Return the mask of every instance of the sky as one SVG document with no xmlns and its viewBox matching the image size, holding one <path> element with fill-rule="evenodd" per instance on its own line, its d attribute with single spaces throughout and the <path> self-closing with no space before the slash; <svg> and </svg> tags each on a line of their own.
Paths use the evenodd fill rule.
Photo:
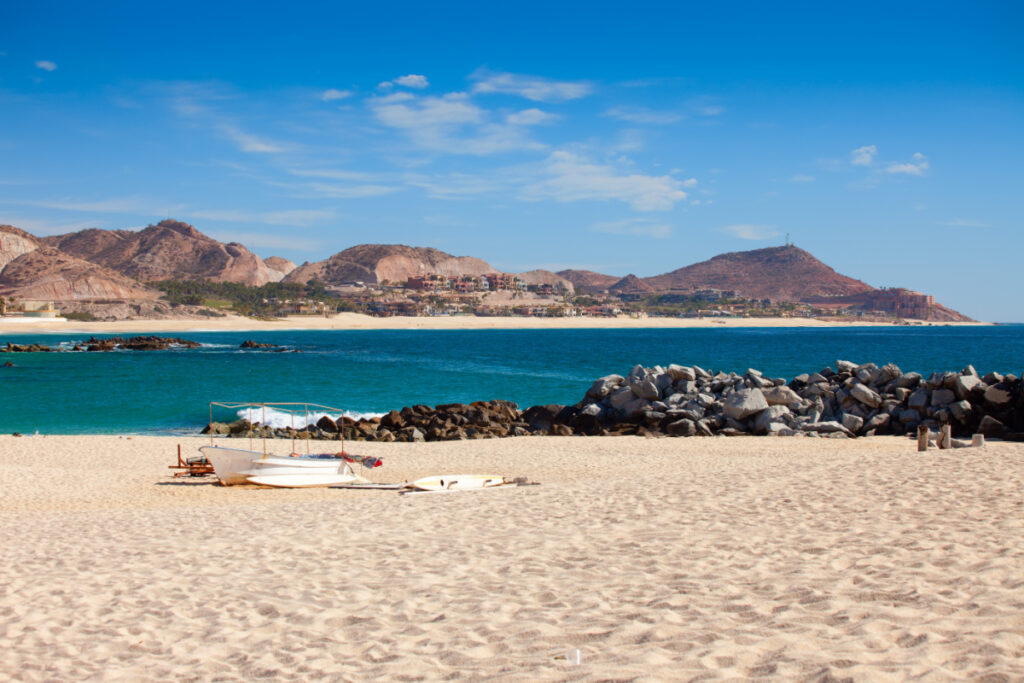
<svg viewBox="0 0 1024 683">
<path fill-rule="evenodd" d="M 259 254 L 313 262 L 360 243 L 401 243 L 482 258 L 503 271 L 576 268 L 618 275 L 654 276 L 723 253 L 795 243 L 842 273 L 876 286 L 902 286 L 936 295 L 936 300 L 981 320 L 1024 321 L 1022 207 L 1024 203 L 1024 5 L 1015 2 L 701 3 L 238 2 L 96 3 L 6 0 L 0 4 L 0 220 L 43 236 L 88 228 L 137 229 L 173 216 L 220 240 L 241 242 Z"/>
</svg>

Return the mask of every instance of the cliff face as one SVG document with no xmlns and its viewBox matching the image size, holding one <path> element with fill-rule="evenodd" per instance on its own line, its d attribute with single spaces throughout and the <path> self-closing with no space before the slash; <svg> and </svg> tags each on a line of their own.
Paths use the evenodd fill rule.
<svg viewBox="0 0 1024 683">
<path fill-rule="evenodd" d="M 863 282 L 841 275 L 806 251 L 793 246 L 784 246 L 718 255 L 709 260 L 681 268 L 666 274 L 644 279 L 657 291 L 691 291 L 708 288 L 733 291 L 745 297 L 795 301 L 814 296 L 842 296 L 871 291 L 872 287 Z"/>
<path fill-rule="evenodd" d="M 276 280 L 263 261 L 240 244 L 234 243 L 223 244 L 201 233 L 191 225 L 173 220 L 165 220 L 137 232 L 120 230 L 112 231 L 93 229 L 44 239 L 46 243 L 78 258 L 90 261 L 142 282 L 172 279 L 227 281 L 251 285 L 260 285 Z"/>
<path fill-rule="evenodd" d="M 607 290 L 620 279 L 616 277 L 587 270 L 578 270 L 569 269 L 556 272 L 556 275 L 571 283 L 577 292 L 584 293 L 589 293 L 602 292 Z"/>
<path fill-rule="evenodd" d="M 0 273 L 12 261 L 24 254 L 35 250 L 39 245 L 39 240 L 30 234 L 24 231 L 9 225 L 0 225 Z"/>
<path fill-rule="evenodd" d="M 281 257 L 274 256 L 263 259 L 263 263 L 267 268 L 274 282 L 279 282 L 289 273 L 296 269 L 296 263 Z"/>
<path fill-rule="evenodd" d="M 487 263 L 479 259 L 468 257 L 456 257 L 436 249 L 401 245 L 383 245 L 367 244 L 353 247 L 338 253 L 323 261 L 303 264 L 285 276 L 284 281 L 303 283 L 315 278 L 331 285 L 351 281 L 378 283 L 386 281 L 397 283 L 419 275 L 436 274 L 451 276 L 463 274 L 470 275 L 483 275 L 497 271 Z"/>
<path fill-rule="evenodd" d="M 43 245 L 12 260 L 0 273 L 0 295 L 16 297 L 20 299 L 36 299 L 66 301 L 88 299 L 107 299 L 152 300 L 160 296 L 158 292 L 142 285 L 136 281 L 104 267 L 66 254 L 50 246 Z"/>
</svg>

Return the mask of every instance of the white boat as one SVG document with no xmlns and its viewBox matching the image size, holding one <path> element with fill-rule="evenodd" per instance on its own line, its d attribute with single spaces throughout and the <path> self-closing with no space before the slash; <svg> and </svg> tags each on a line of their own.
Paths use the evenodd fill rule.
<svg viewBox="0 0 1024 683">
<path fill-rule="evenodd" d="M 250 484 L 283 487 L 306 487 L 327 486 L 352 482 L 358 480 L 346 459 L 338 454 L 325 454 L 282 456 L 253 451 L 212 446 L 204 446 L 199 449 L 213 466 L 216 475 L 223 485 Z"/>
</svg>

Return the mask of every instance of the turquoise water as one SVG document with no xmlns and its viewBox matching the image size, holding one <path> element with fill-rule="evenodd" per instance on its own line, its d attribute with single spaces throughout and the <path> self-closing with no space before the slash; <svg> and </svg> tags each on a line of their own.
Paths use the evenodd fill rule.
<svg viewBox="0 0 1024 683">
<path fill-rule="evenodd" d="M 0 369 L 0 433 L 172 433 L 194 430 L 207 422 L 209 401 L 307 401 L 341 407 L 353 413 L 378 413 L 408 405 L 445 403 L 500 398 L 526 405 L 578 402 L 595 377 L 611 373 L 625 374 L 635 364 L 696 364 L 708 369 L 742 372 L 752 366 L 770 375 L 787 377 L 833 365 L 838 358 L 861 362 L 895 362 L 905 371 L 957 370 L 971 362 L 982 373 L 992 370 L 1020 374 L 1024 368 L 1024 324 L 973 328 L 949 327 L 663 329 L 615 330 L 324 331 L 168 333 L 204 343 L 203 349 L 150 352 L 1 354 L 0 364 L 9 359 L 18 367 Z M 0 343 L 71 343 L 85 339 L 88 334 L 0 334 Z M 241 351 L 237 345 L 247 339 L 279 344 L 299 353 Z"/>
</svg>

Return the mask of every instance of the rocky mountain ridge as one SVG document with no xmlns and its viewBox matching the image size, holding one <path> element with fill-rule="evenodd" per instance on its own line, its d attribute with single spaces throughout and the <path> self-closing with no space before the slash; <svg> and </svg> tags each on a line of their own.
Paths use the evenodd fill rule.
<svg viewBox="0 0 1024 683">
<path fill-rule="evenodd" d="M 94 299 L 155 300 L 159 295 L 144 283 L 166 279 L 219 281 L 256 285 L 280 281 L 303 284 L 316 279 L 330 286 L 358 280 L 367 284 L 400 283 L 422 275 L 477 276 L 500 271 L 482 259 L 454 255 L 432 248 L 401 245 L 363 244 L 345 249 L 324 260 L 300 265 L 279 257 L 261 258 L 239 243 L 221 243 L 186 223 L 168 219 L 138 231 L 92 229 L 40 238 L 13 226 L 0 225 L 0 295 L 73 301 Z M 684 294 L 709 289 L 733 292 L 744 298 L 811 303 L 816 306 L 884 310 L 908 318 L 923 310 L 937 320 L 970 320 L 928 297 L 908 290 L 878 290 L 861 281 L 840 274 L 804 250 L 790 245 L 725 254 L 646 279 L 630 274 L 622 278 L 584 270 L 537 271 L 515 274 L 529 284 L 560 284 L 580 293 L 608 292 L 621 295 Z"/>
</svg>

